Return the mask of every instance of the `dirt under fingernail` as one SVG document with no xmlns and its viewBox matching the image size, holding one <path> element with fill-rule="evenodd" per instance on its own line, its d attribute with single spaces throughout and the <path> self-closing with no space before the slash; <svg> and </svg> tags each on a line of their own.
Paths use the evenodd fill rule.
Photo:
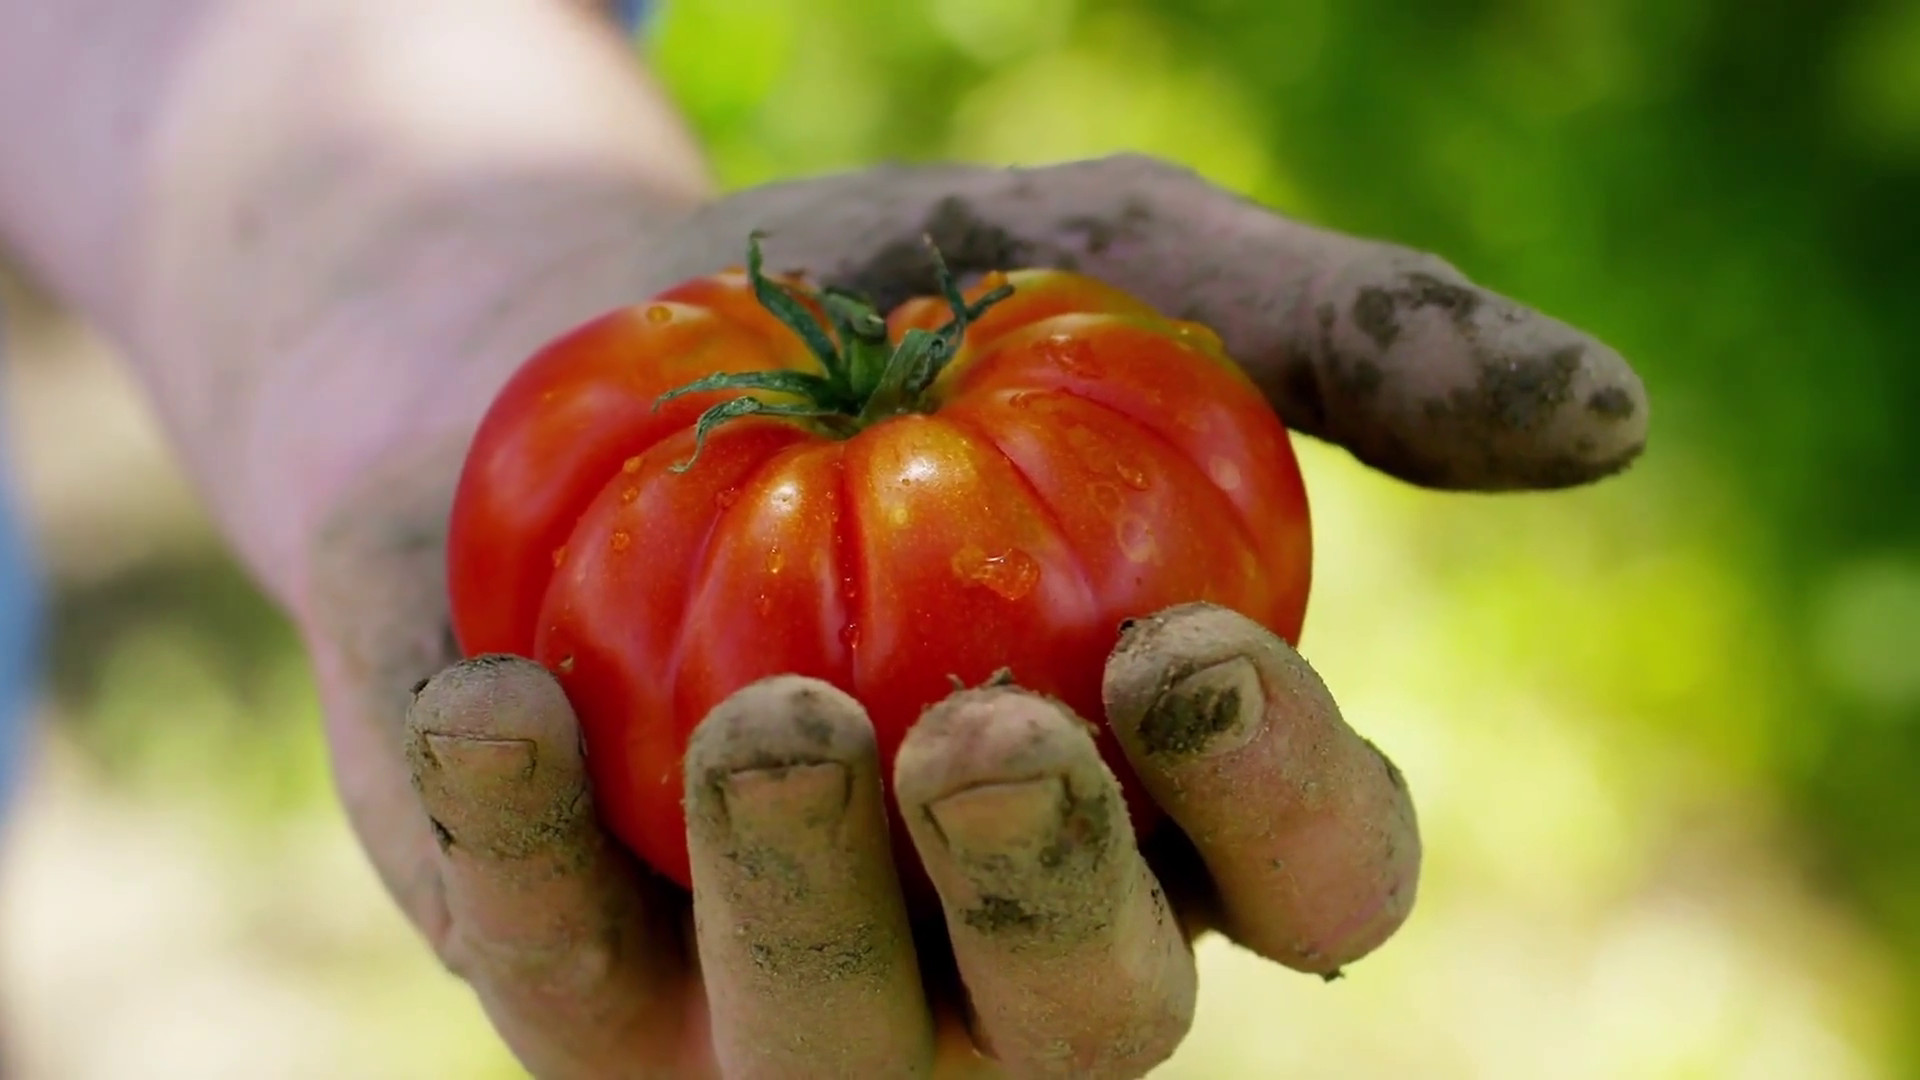
<svg viewBox="0 0 1920 1080">
<path fill-rule="evenodd" d="M 1265 697 L 1257 667 L 1246 657 L 1235 657 L 1185 676 L 1167 687 L 1142 718 L 1137 729 L 1140 746 L 1149 754 L 1177 758 L 1194 757 L 1226 753 L 1247 745 L 1258 731 L 1264 710 Z"/>
<path fill-rule="evenodd" d="M 950 879 L 942 890 L 966 927 L 987 934 L 1012 933 L 1078 937 L 1095 931 L 1099 919 L 1088 917 L 1086 905 L 1100 900 L 1097 870 L 1110 859 L 1114 838 L 1114 797 L 1104 793 L 1087 798 L 1078 797 L 1067 778 L 1058 776 L 1032 780 L 982 784 L 955 792 L 926 806 L 924 812 L 949 854 L 960 881 Z"/>
</svg>

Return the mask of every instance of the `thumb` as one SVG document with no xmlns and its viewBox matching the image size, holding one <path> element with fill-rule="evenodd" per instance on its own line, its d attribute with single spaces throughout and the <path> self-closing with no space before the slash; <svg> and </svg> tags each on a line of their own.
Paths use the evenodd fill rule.
<svg viewBox="0 0 1920 1080">
<path fill-rule="evenodd" d="M 933 266 L 922 239 L 930 236 L 956 273 L 1043 266 L 1080 270 L 1134 293 L 1171 316 L 1201 321 L 1216 330 L 1291 428 L 1342 445 L 1361 460 L 1401 479 L 1436 488 L 1494 490 L 1561 487 L 1589 482 L 1624 469 L 1645 445 L 1648 412 L 1643 384 L 1619 353 L 1577 329 L 1474 284 L 1436 256 L 1293 222 L 1180 168 L 1136 155 L 1044 167 L 894 166 L 756 188 L 704 207 L 669 231 L 657 271 L 664 283 L 736 263 L 747 231 L 765 229 L 768 264 L 863 292 L 885 307 L 934 288 Z"/>
</svg>

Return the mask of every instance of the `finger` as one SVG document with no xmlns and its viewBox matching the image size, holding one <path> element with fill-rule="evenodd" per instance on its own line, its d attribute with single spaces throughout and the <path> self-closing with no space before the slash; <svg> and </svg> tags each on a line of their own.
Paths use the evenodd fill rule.
<svg viewBox="0 0 1920 1080">
<path fill-rule="evenodd" d="M 295 605 L 325 713 L 329 752 L 342 805 L 383 883 L 426 938 L 436 942 L 445 936 L 447 918 L 435 839 L 414 787 L 403 749 L 402 723 L 420 680 L 458 660 L 458 650 L 448 629 L 443 530 L 419 528 L 417 521 L 443 520 L 450 495 L 444 477 L 452 474 L 465 447 L 450 444 L 370 470 L 316 526 L 302 604 Z"/>
<path fill-rule="evenodd" d="M 503 1037 L 532 1073 L 544 1079 L 649 1075 L 693 1052 L 701 1033 L 686 1010 L 688 978 L 678 902 L 615 847 L 597 825 L 589 796 L 573 713 L 555 680 L 531 661 L 507 656 L 484 656 L 455 665 L 422 685 L 407 716 L 407 751 L 412 774 L 440 848 L 440 870 L 449 923 L 438 948 L 447 965 L 471 984 Z"/>
<path fill-rule="evenodd" d="M 687 801 L 696 929 L 719 1063 L 729 1080 L 806 1076 L 927 1076 L 933 1058 L 933 1029 L 891 853 L 873 729 L 857 702 L 823 682 L 788 676 L 755 683 L 724 701 L 695 731 L 686 756 Z"/>
<path fill-rule="evenodd" d="M 1583 332 L 1479 287 L 1434 256 L 1295 223 L 1176 167 L 1141 156 L 1123 156 L 1040 168 L 892 167 L 749 190 L 694 214 L 676 230 L 660 284 L 738 263 L 747 230 L 764 228 L 769 266 L 809 272 L 887 303 L 935 291 L 932 264 L 921 238 L 930 235 L 957 273 L 1042 265 L 1077 269 L 1133 292 L 1170 315 L 1211 325 L 1268 395 L 1290 428 L 1341 444 L 1363 461 L 1413 483 L 1455 489 L 1553 488 L 1591 481 L 1623 469 L 1644 446 L 1648 417 L 1644 386 L 1618 353 Z"/>
<path fill-rule="evenodd" d="M 944 907 L 957 966 L 973 1011 L 976 1040 L 1014 1076 L 1137 1077 L 1169 1056 L 1191 1026 L 1196 980 L 1193 956 L 1156 880 L 1140 856 L 1118 784 L 1101 760 L 1085 724 L 1055 703 L 1012 688 L 996 687 L 958 693 L 929 711 L 907 736 L 894 764 L 896 793 L 907 827 Z"/>
<path fill-rule="evenodd" d="M 1111 724 L 1147 790 L 1188 836 L 1215 883 L 1224 930 L 1246 947 L 1296 969 L 1329 975 L 1380 945 L 1403 923 L 1414 900 L 1421 850 L 1411 799 L 1398 769 L 1345 723 L 1319 677 L 1294 650 L 1250 620 L 1222 608 L 1191 604 L 1128 626 L 1107 668 L 1104 693 Z"/>
</svg>

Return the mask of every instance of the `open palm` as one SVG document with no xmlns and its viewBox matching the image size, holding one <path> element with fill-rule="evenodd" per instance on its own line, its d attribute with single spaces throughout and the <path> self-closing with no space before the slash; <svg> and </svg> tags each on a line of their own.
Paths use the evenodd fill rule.
<svg viewBox="0 0 1920 1080">
<path fill-rule="evenodd" d="M 1192 937 L 1213 929 L 1279 964 L 1327 976 L 1380 945 L 1404 920 L 1414 897 L 1420 850 L 1411 801 L 1399 771 L 1343 721 L 1322 683 L 1295 650 L 1232 612 L 1197 606 L 1150 614 L 1124 633 L 1106 667 L 1106 717 L 1078 718 L 1011 685 L 960 691 L 922 718 L 884 778 L 861 706 L 827 684 L 786 676 L 745 688 L 697 731 L 687 761 L 691 897 L 650 875 L 598 828 L 572 714 L 556 683 L 531 662 L 502 656 L 457 662 L 448 636 L 442 553 L 447 506 L 463 446 L 445 446 L 432 458 L 389 462 L 329 525 L 314 568 L 318 605 L 304 628 L 317 662 L 343 799 L 383 878 L 446 963 L 471 983 L 517 1056 L 539 1077 L 1041 1075 L 1138 1076 L 1169 1055 L 1188 1029 L 1195 995 Z M 927 235 L 960 273 L 1038 265 L 1078 268 L 1218 331 L 1291 429 L 1339 443 L 1363 461 L 1415 484 L 1454 490 L 1544 489 L 1586 483 L 1623 469 L 1643 446 L 1648 413 L 1641 384 L 1617 354 L 1578 331 L 1476 287 L 1437 258 L 1299 225 L 1158 161 L 1127 157 L 1027 170 L 893 167 L 754 189 L 702 208 L 655 235 L 618 283 L 635 298 L 732 263 L 748 231 L 765 230 L 768 265 L 863 291 L 885 305 L 930 286 Z M 882 782 L 889 783 L 945 910 L 936 926 L 908 923 L 889 852 Z M 1112 724 L 1135 770 L 1175 826 L 1140 844 L 1082 720 Z"/>
</svg>

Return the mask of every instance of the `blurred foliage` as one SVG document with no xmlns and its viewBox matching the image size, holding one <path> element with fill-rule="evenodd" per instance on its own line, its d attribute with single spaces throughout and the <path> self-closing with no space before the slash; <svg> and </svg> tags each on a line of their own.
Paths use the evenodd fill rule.
<svg viewBox="0 0 1920 1080">
<path fill-rule="evenodd" d="M 1314 1075 L 1349 1053 L 1359 1075 L 1826 1076 L 1919 1072 L 1920 996 L 1920 650 L 1920 430 L 1901 422 L 1920 394 L 1920 4 L 1899 0 L 1735 4 L 1729 0 L 1157 0 L 671 0 L 647 51 L 733 186 L 890 159 L 1040 163 L 1128 149 L 1162 154 L 1303 219 L 1440 252 L 1477 280 L 1591 329 L 1636 361 L 1655 402 L 1650 455 L 1627 476 L 1587 491 L 1529 498 L 1440 496 L 1398 488 L 1317 447 L 1306 452 L 1322 555 L 1306 648 L 1362 729 L 1390 748 L 1412 777 L 1433 852 L 1415 923 L 1340 994 L 1211 981 L 1193 1051 L 1170 1075 Z M 157 563 L 65 592 L 55 681 L 79 739 L 123 787 L 216 789 L 260 820 L 325 800 L 323 753 L 293 638 L 226 562 Z M 1829 1039 L 1881 1051 L 1886 1038 L 1909 1040 L 1885 1070 L 1843 1069 Z M 1271 1026 L 1283 1014 L 1325 1054 L 1291 1059 Z M 1833 943 L 1860 926 L 1870 932 L 1867 960 Z M 161 728 L 150 703 L 163 698 L 191 727 Z M 1854 925 L 1836 931 L 1818 904 L 1837 903 Z"/>
<path fill-rule="evenodd" d="M 1920 428 L 1908 423 L 1920 383 L 1920 5 L 1907 0 L 1799 0 L 1764 6 L 1724 0 L 1347 0 L 939 0 L 907 6 L 878 0 L 690 0 L 668 9 L 655 55 L 734 185 L 888 158 L 1039 162 L 1120 150 L 1153 151 L 1314 222 L 1438 251 L 1480 281 L 1592 329 L 1637 362 L 1655 402 L 1649 473 L 1684 476 L 1674 548 L 1590 604 L 1556 613 L 1565 633 L 1538 641 L 1562 679 L 1607 679 L 1594 693 L 1705 754 L 1751 759 L 1805 827 L 1812 870 L 1856 904 L 1919 973 L 1920 966 L 1920 595 Z M 1534 583 L 1519 569 L 1472 604 L 1516 603 Z M 1575 640 L 1581 628 L 1622 651 L 1600 668 Z M 1691 659 L 1675 645 L 1712 634 L 1722 655 Z"/>
<path fill-rule="evenodd" d="M 210 552 L 136 564 L 104 580 L 70 586 L 61 592 L 58 633 L 48 676 L 53 694 L 70 706 L 67 730 L 117 787 L 140 795 L 210 799 L 218 807 L 245 804 L 254 820 L 282 817 L 332 795 L 327 785 L 318 706 L 293 630 L 225 553 Z M 192 717 L 195 739 L 153 738 L 152 702 Z M 179 789 L 180 776 L 206 768 L 209 757 L 217 761 L 222 776 L 218 787 Z"/>
</svg>

